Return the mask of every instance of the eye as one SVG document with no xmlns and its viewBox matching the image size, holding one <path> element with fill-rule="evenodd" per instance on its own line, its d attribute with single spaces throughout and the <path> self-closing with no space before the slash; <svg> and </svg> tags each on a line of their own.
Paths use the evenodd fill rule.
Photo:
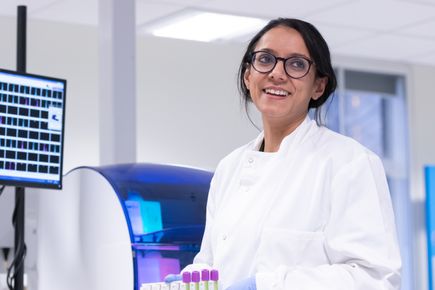
<svg viewBox="0 0 435 290">
<path fill-rule="evenodd" d="M 286 65 L 289 69 L 296 70 L 305 70 L 308 66 L 308 62 L 306 59 L 298 57 L 292 57 L 287 60 Z"/>
<path fill-rule="evenodd" d="M 256 55 L 256 61 L 262 64 L 271 64 L 275 63 L 275 57 L 272 55 L 268 53 L 261 52 Z"/>
</svg>

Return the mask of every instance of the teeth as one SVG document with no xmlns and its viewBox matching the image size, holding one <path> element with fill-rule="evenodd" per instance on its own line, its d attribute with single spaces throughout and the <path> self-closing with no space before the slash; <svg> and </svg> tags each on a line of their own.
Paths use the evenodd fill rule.
<svg viewBox="0 0 435 290">
<path fill-rule="evenodd" d="M 267 88 L 269 89 L 265 89 L 265 92 L 270 94 L 282 96 L 286 96 L 289 95 L 289 92 L 283 90 L 279 90 L 271 89 Z"/>
</svg>

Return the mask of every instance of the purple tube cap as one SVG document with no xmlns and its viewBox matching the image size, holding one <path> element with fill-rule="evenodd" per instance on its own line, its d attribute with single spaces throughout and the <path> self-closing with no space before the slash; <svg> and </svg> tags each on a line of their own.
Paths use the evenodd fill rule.
<svg viewBox="0 0 435 290">
<path fill-rule="evenodd" d="M 218 281 L 219 279 L 219 274 L 218 270 L 211 270 L 210 275 L 210 280 L 214 281 Z"/>
<path fill-rule="evenodd" d="M 182 282 L 185 283 L 190 283 L 191 281 L 191 273 L 189 272 L 183 272 L 182 277 Z"/>
<path fill-rule="evenodd" d="M 197 271 L 193 271 L 192 274 L 192 282 L 196 283 L 200 282 L 200 272 Z"/>
<path fill-rule="evenodd" d="M 201 272 L 201 280 L 204 281 L 209 281 L 210 279 L 210 271 L 207 269 L 203 269 Z"/>
</svg>

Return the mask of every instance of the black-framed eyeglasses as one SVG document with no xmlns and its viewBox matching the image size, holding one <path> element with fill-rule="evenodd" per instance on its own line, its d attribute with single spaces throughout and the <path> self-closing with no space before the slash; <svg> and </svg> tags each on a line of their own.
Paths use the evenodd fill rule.
<svg viewBox="0 0 435 290">
<path fill-rule="evenodd" d="M 255 70 L 261 73 L 269 73 L 274 69 L 276 65 L 279 60 L 283 61 L 284 65 L 284 70 L 288 76 L 294 79 L 298 79 L 303 77 L 308 74 L 310 68 L 314 62 L 311 60 L 303 56 L 293 56 L 285 58 L 278 57 L 269 52 L 263 51 L 256 51 L 252 53 L 251 62 L 252 65 Z"/>
</svg>

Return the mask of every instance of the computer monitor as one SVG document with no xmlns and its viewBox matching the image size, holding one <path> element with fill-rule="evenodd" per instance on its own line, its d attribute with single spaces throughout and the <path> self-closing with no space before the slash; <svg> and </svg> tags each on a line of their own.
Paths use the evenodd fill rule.
<svg viewBox="0 0 435 290">
<path fill-rule="evenodd" d="M 0 184 L 27 187 L 62 188 L 62 172 L 63 158 L 66 80 L 45 76 L 23 73 L 0 69 Z"/>
</svg>

